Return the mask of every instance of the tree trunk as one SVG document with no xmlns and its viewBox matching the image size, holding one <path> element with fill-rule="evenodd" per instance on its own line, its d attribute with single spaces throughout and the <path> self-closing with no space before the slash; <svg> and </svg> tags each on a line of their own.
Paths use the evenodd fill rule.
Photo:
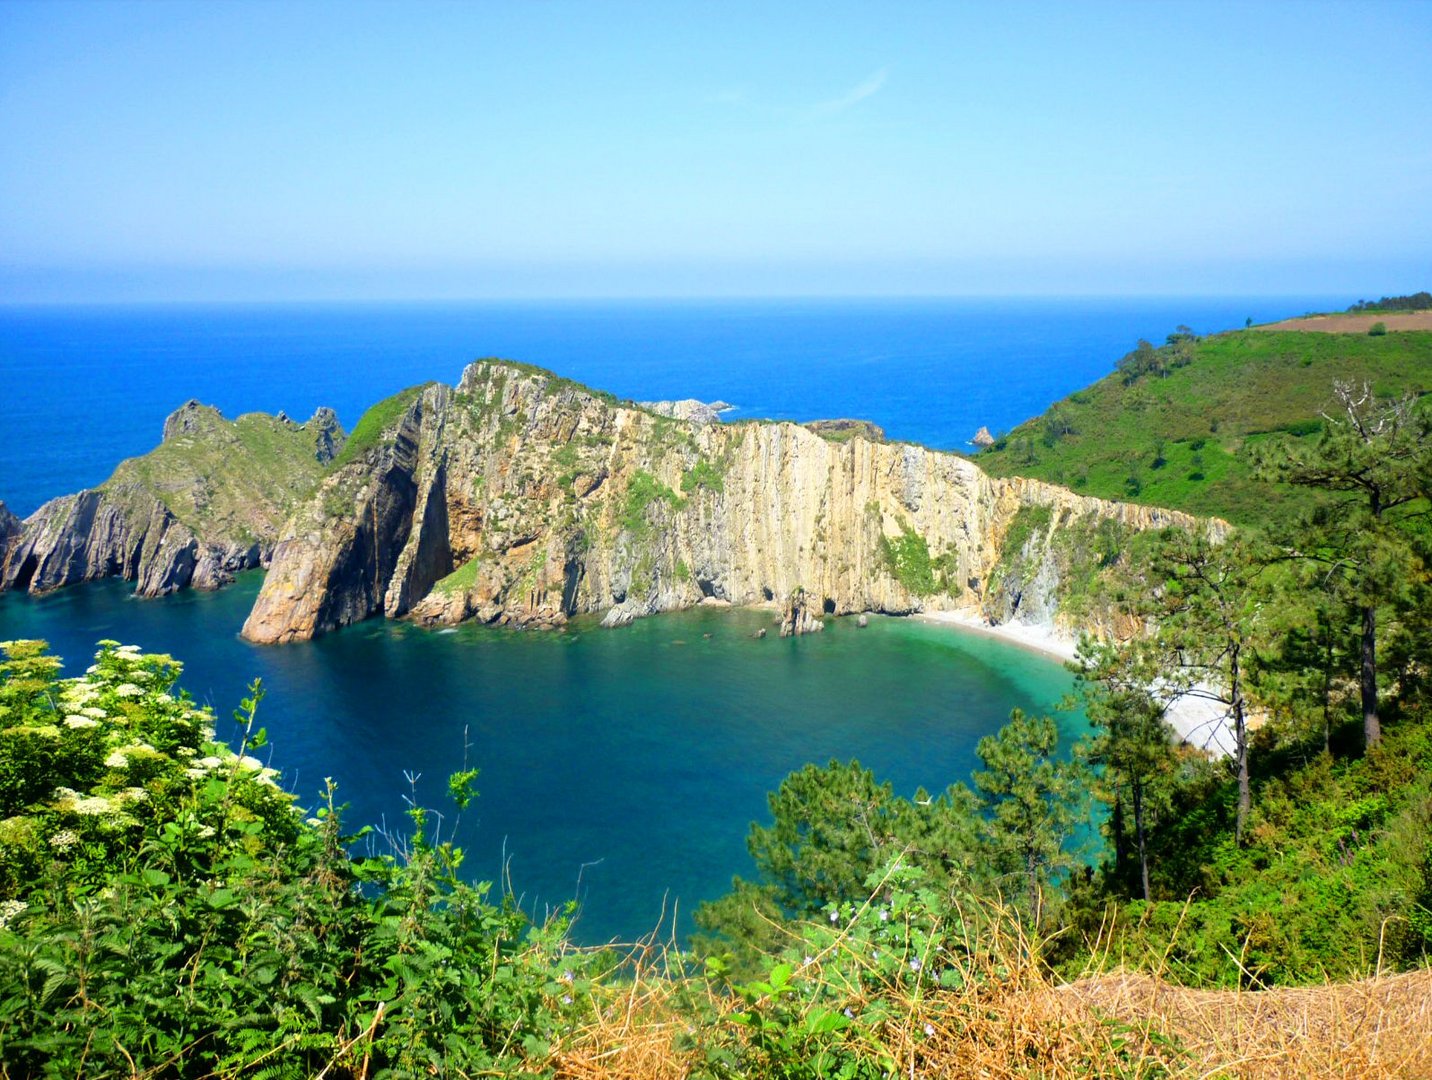
<svg viewBox="0 0 1432 1080">
<path fill-rule="evenodd" d="M 1376 606 L 1368 605 L 1362 607 L 1361 680 L 1361 696 L 1364 725 L 1365 750 L 1370 749 L 1381 742 L 1381 730 L 1377 709 L 1376 660 L 1375 654 L 1376 632 Z"/>
<path fill-rule="evenodd" d="M 1116 785 L 1114 791 L 1114 800 L 1112 810 L 1112 828 L 1114 841 L 1115 869 L 1115 877 L 1122 882 L 1126 868 L 1127 860 L 1127 842 L 1125 836 L 1125 828 L 1123 802 L 1121 789 Z"/>
<path fill-rule="evenodd" d="M 1144 819 L 1142 801 L 1142 783 L 1136 778 L 1132 786 L 1133 805 L 1140 867 L 1143 900 L 1147 901 L 1151 899 Z"/>
<path fill-rule="evenodd" d="M 1246 720 L 1241 685 L 1240 650 L 1235 646 L 1232 651 L 1230 665 L 1230 694 L 1235 730 L 1236 753 L 1238 773 L 1238 796 L 1236 830 L 1236 841 L 1241 847 L 1247 818 L 1251 808 L 1251 786 L 1249 772 Z"/>
</svg>

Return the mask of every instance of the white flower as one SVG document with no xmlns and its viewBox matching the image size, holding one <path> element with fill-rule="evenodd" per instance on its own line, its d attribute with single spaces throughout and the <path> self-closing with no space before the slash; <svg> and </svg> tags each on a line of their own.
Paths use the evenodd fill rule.
<svg viewBox="0 0 1432 1080">
<path fill-rule="evenodd" d="M 206 776 L 208 771 L 202 768 L 190 768 L 185 770 L 185 775 L 192 779 L 202 779 Z"/>
<path fill-rule="evenodd" d="M 127 657 L 137 656 L 140 652 L 140 646 L 132 644 L 119 645 L 115 650 L 115 654 Z"/>
<path fill-rule="evenodd" d="M 154 701 L 164 704 L 169 704 L 173 702 L 173 697 L 167 693 L 160 692 L 154 696 Z"/>
<path fill-rule="evenodd" d="M 320 827 L 323 823 L 322 819 L 315 817 L 310 817 L 306 819 L 306 824 L 313 827 Z"/>
<path fill-rule="evenodd" d="M 88 707 L 80 710 L 81 714 L 94 719 L 102 719 L 107 717 L 107 713 L 104 709 L 96 707 Z"/>
<path fill-rule="evenodd" d="M 212 826 L 204 825 L 199 828 L 197 834 L 200 839 L 205 839 L 212 838 L 215 834 L 215 830 Z"/>
<path fill-rule="evenodd" d="M 223 763 L 217 756 L 206 756 L 198 760 L 197 766 L 206 770 L 211 770 L 219 768 Z"/>
<path fill-rule="evenodd" d="M 128 757 L 120 750 L 115 750 L 106 757 L 104 763 L 106 767 L 114 769 L 125 769 L 128 765 Z"/>
<path fill-rule="evenodd" d="M 75 800 L 69 809 L 78 814 L 86 816 L 104 816 L 113 813 L 115 808 L 113 804 L 109 799 L 99 796 L 92 796 Z"/>
<path fill-rule="evenodd" d="M 50 845 L 58 850 L 65 850 L 78 844 L 80 840 L 77 834 L 71 830 L 66 829 L 56 833 L 49 840 Z"/>
<path fill-rule="evenodd" d="M 264 769 L 263 763 L 258 759 L 249 755 L 245 755 L 239 758 L 239 764 L 242 768 L 253 771 L 260 771 Z"/>
<path fill-rule="evenodd" d="M 928 1037 L 933 1037 L 935 1033 L 935 1029 L 933 1025 L 928 1022 L 924 1024 L 924 1034 Z"/>
<path fill-rule="evenodd" d="M 75 714 L 66 716 L 64 723 L 66 727 L 73 729 L 83 729 L 98 727 L 98 720 L 86 716 Z"/>
<path fill-rule="evenodd" d="M 123 697 L 136 697 L 144 695 L 143 689 L 131 682 L 127 682 L 117 687 L 114 691 L 116 695 Z"/>
<path fill-rule="evenodd" d="M 12 900 L 0 901 L 0 929 L 7 929 L 13 920 L 27 909 L 27 905 L 24 901 Z"/>
<path fill-rule="evenodd" d="M 149 800 L 150 796 L 149 792 L 145 789 L 140 787 L 128 787 L 118 794 L 117 798 L 123 802 L 144 802 Z"/>
<path fill-rule="evenodd" d="M 174 753 L 179 757 L 190 758 L 195 756 L 197 752 L 194 748 L 185 746 L 177 747 Z"/>
<path fill-rule="evenodd" d="M 53 790 L 52 796 L 55 800 L 60 801 L 68 800 L 78 798 L 78 792 L 73 789 L 63 786 L 59 786 Z"/>
</svg>

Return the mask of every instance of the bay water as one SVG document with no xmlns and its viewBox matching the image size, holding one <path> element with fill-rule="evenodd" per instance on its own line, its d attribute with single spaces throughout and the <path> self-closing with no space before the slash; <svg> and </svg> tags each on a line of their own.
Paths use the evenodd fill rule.
<svg viewBox="0 0 1432 1080">
<path fill-rule="evenodd" d="M 507 881 L 534 914 L 579 899 L 578 940 L 630 939 L 658 926 L 687 930 L 690 909 L 751 869 L 743 841 L 749 822 L 768 818 L 764 794 L 805 763 L 856 758 L 905 795 L 968 778 L 978 738 L 999 728 L 1013 707 L 1048 713 L 1072 687 L 1059 663 L 1001 642 L 911 620 L 832 621 L 824 634 L 798 640 L 755 639 L 771 612 L 702 610 L 656 617 L 613 632 L 580 620 L 564 634 L 523 633 L 468 627 L 436 632 L 375 620 L 300 646 L 254 647 L 236 636 L 262 578 L 256 571 L 224 591 L 140 602 L 118 581 L 77 587 L 44 598 L 0 595 L 0 639 L 44 637 L 77 673 L 104 637 L 172 654 L 187 665 L 181 685 L 226 720 L 252 678 L 262 678 L 271 762 L 308 807 L 331 776 L 354 824 L 378 824 L 398 833 L 408 798 L 441 808 L 446 776 L 466 763 L 480 767 L 480 797 L 461 822 L 443 821 L 468 850 L 472 877 Z M 1141 336 L 1157 341 L 1180 323 L 1203 333 L 1346 304 L 1341 297 L 1108 299 L 167 306 L 0 308 L 0 498 L 24 516 L 48 498 L 101 482 L 119 460 L 154 446 L 165 414 L 192 397 L 229 414 L 284 410 L 299 420 L 328 404 L 350 429 L 367 405 L 416 381 L 455 381 L 466 361 L 491 354 L 536 364 L 623 397 L 726 399 L 739 417 L 873 419 L 893 437 L 959 450 L 981 424 L 1000 432 L 1105 373 Z M 1067 739 L 1083 734 L 1083 718 L 1059 716 Z"/>
</svg>

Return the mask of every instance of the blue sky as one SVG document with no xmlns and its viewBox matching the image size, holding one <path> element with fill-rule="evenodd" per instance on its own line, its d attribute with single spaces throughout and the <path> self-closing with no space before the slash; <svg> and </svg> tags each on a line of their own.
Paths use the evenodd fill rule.
<svg viewBox="0 0 1432 1080">
<path fill-rule="evenodd" d="M 373 4 L 11 3 L 0 3 L 0 295 L 11 301 L 48 300 L 630 296 L 1389 292 L 1432 287 L 1432 4 L 675 4 L 585 2 Z"/>
</svg>

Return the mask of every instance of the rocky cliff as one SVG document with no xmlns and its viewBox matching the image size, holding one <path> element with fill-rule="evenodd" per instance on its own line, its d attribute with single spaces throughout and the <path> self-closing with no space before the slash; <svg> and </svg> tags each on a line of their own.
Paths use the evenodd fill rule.
<svg viewBox="0 0 1432 1080">
<path fill-rule="evenodd" d="M 229 581 L 237 571 L 267 563 L 282 525 L 312 492 L 344 437 L 332 410 L 322 409 L 301 425 L 280 415 L 249 414 L 229 422 L 214 409 L 191 400 L 165 420 L 162 444 L 149 454 L 123 462 L 102 486 L 47 502 L 16 530 L 13 515 L 0 512 L 0 587 L 42 592 L 73 583 L 115 575 L 135 581 L 138 594 L 154 597 L 186 587 L 215 588 Z"/>
<path fill-rule="evenodd" d="M 1012 611 L 1006 537 L 1023 509 L 1047 511 L 1046 533 L 1108 521 L 1125 530 L 1196 522 L 1184 514 L 1088 498 L 1039 481 L 990 478 L 966 458 L 871 438 L 872 432 L 844 428 L 835 439 L 793 423 L 715 423 L 669 418 L 523 365 L 483 360 L 468 367 L 456 389 L 432 383 L 379 404 L 360 421 L 348 446 L 281 531 L 268 575 L 243 632 L 260 643 L 300 640 L 378 614 L 443 624 L 469 619 L 546 627 L 577 613 L 605 611 L 608 624 L 711 599 L 739 604 L 786 601 L 799 593 L 816 614 L 972 609 L 994 616 L 1057 618 L 1058 581 L 1022 574 Z"/>
</svg>

